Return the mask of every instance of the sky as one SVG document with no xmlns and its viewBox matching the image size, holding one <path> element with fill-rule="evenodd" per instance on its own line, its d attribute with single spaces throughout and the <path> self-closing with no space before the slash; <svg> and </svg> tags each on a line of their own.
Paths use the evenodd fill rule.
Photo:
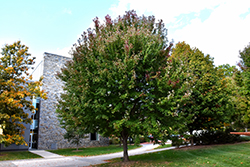
<svg viewBox="0 0 250 167">
<path fill-rule="evenodd" d="M 108 13 L 114 20 L 118 15 L 122 15 L 129 10 L 135 10 L 139 16 L 143 15 L 147 16 L 154 15 L 157 20 L 162 19 L 168 31 L 168 39 L 175 43 L 184 41 L 194 48 L 195 47 L 214 58 L 214 62 L 215 66 L 225 64 L 236 65 L 239 60 L 239 50 L 243 50 L 250 42 L 250 0 L 211 0 L 207 1 L 197 0 L 141 0 L 64 0 L 11 0 L 13 1 L 0 0 L 0 48 L 19 40 L 24 44 L 29 47 L 29 51 L 36 59 L 36 66 L 43 58 L 43 53 L 46 52 L 71 57 L 69 53 L 72 46 L 84 31 L 93 26 L 93 18 L 98 17 L 103 20 Z"/>
</svg>

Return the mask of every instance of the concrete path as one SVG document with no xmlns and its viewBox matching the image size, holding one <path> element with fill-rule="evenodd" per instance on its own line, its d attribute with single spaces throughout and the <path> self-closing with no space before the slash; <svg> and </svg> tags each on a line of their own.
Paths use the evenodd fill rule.
<svg viewBox="0 0 250 167">
<path fill-rule="evenodd" d="M 88 166 L 97 164 L 106 163 L 107 162 L 103 160 L 107 160 L 115 158 L 123 157 L 123 152 L 109 154 L 94 156 L 85 157 L 69 156 L 66 157 L 55 154 L 42 150 L 31 150 L 31 152 L 40 155 L 44 157 L 45 158 L 36 159 L 18 160 L 8 161 L 4 161 L 0 162 L 0 167 L 70 167 L 77 167 Z M 160 145 L 146 144 L 142 144 L 142 147 L 138 148 L 139 149 L 129 150 L 128 152 L 129 156 L 142 154 L 156 152 L 166 150 L 173 149 L 176 147 L 170 147 L 161 149 L 157 149 L 153 150 Z"/>
<path fill-rule="evenodd" d="M 47 159 L 56 158 L 60 158 L 65 157 L 57 154 L 56 154 L 43 150 L 37 150 L 33 149 L 35 150 L 29 150 L 29 152 L 36 154 L 42 157 Z"/>
</svg>

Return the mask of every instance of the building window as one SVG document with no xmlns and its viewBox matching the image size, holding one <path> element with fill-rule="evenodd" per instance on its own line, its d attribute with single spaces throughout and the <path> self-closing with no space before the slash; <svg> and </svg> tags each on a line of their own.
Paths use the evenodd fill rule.
<svg viewBox="0 0 250 167">
<path fill-rule="evenodd" d="M 93 141 L 98 141 L 99 139 L 99 134 L 97 133 L 90 133 L 90 140 Z"/>
<path fill-rule="evenodd" d="M 39 120 L 40 104 L 40 99 L 39 97 L 34 99 L 33 100 L 33 106 L 37 109 L 35 110 L 31 113 L 32 124 L 30 126 L 30 134 L 29 145 L 29 149 L 35 148 L 37 149 L 38 140 L 38 136 Z"/>
</svg>

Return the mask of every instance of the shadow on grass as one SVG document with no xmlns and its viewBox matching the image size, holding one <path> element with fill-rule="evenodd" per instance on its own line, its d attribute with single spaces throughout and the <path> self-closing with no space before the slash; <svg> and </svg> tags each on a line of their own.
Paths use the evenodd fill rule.
<svg viewBox="0 0 250 167">
<path fill-rule="evenodd" d="M 119 152 L 123 151 L 123 147 L 122 147 L 115 145 L 109 145 L 111 146 L 102 147 L 98 147 L 80 148 L 77 152 L 76 149 L 65 149 L 51 150 L 47 150 L 49 151 L 53 153 L 54 153 L 65 156 L 90 156 L 106 154 Z M 130 145 L 128 145 L 128 148 L 129 150 L 137 148 L 142 146 Z"/>
</svg>

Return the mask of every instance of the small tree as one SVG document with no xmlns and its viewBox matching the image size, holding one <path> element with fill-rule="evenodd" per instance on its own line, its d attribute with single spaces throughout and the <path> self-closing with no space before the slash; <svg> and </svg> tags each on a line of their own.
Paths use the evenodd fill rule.
<svg viewBox="0 0 250 167">
<path fill-rule="evenodd" d="M 76 148 L 78 151 L 79 145 L 87 132 L 85 132 L 85 127 L 82 126 L 79 121 L 74 115 L 74 112 L 73 107 L 76 105 L 74 97 L 72 97 L 69 99 L 67 98 L 70 98 L 62 94 L 62 98 L 66 100 L 63 103 L 61 100 L 61 104 L 64 104 L 60 107 L 66 112 L 59 112 L 58 115 L 59 120 L 60 124 L 66 131 L 65 135 L 64 133 L 64 138 L 68 140 L 70 142 L 74 144 L 76 144 L 77 147 Z M 72 101 L 74 105 L 74 106 L 72 106 Z"/>
<path fill-rule="evenodd" d="M 68 139 L 68 141 L 74 144 L 76 144 L 76 149 L 78 152 L 78 149 L 82 139 L 86 136 L 85 135 L 84 131 L 83 131 L 80 129 L 65 129 L 68 131 L 64 134 L 64 138 L 67 139 Z"/>
<path fill-rule="evenodd" d="M 182 76 L 178 74 L 178 70 L 175 63 L 168 60 L 172 44 L 167 45 L 166 32 L 162 20 L 155 24 L 155 19 L 153 16 L 147 17 L 138 17 L 134 11 L 128 11 L 123 17 L 119 16 L 116 20 L 112 20 L 108 14 L 105 18 L 105 23 L 101 25 L 98 18 L 94 19 L 95 26 L 94 30 L 88 29 L 88 33 L 84 32 L 81 39 L 74 45 L 73 52 L 73 61 L 67 63 L 65 68 L 62 69 L 62 73 L 58 75 L 61 80 L 65 82 L 65 94 L 63 94 L 58 106 L 58 113 L 72 113 L 71 118 L 75 118 L 79 122 L 79 126 L 85 127 L 88 132 L 98 132 L 106 136 L 119 133 L 122 138 L 123 144 L 124 156 L 123 160 L 128 162 L 127 141 L 128 137 L 137 134 L 145 134 L 146 137 L 151 133 L 159 139 L 168 134 L 171 128 L 177 124 L 175 119 L 178 119 L 177 106 L 177 100 L 179 97 L 177 93 L 180 88 L 179 80 Z M 65 109 L 65 104 L 70 107 L 68 112 Z"/>
<path fill-rule="evenodd" d="M 31 65 L 35 64 L 34 59 L 36 58 L 31 58 L 28 52 L 28 47 L 21 45 L 20 41 L 19 41 L 9 45 L 6 44 L 1 53 L 2 55 L 0 59 L 0 124 L 3 132 L 0 136 L 0 142 L 7 146 L 13 143 L 18 144 L 16 145 L 26 144 L 23 137 L 25 126 L 22 124 L 27 123 L 31 123 L 31 118 L 29 118 L 27 113 L 24 112 L 24 109 L 32 111 L 34 108 L 31 101 L 33 97 L 39 96 L 44 99 L 46 95 L 43 91 L 40 91 L 40 87 L 42 84 L 41 80 L 36 82 L 30 81 L 33 77 L 29 75 L 28 71 Z"/>
</svg>

